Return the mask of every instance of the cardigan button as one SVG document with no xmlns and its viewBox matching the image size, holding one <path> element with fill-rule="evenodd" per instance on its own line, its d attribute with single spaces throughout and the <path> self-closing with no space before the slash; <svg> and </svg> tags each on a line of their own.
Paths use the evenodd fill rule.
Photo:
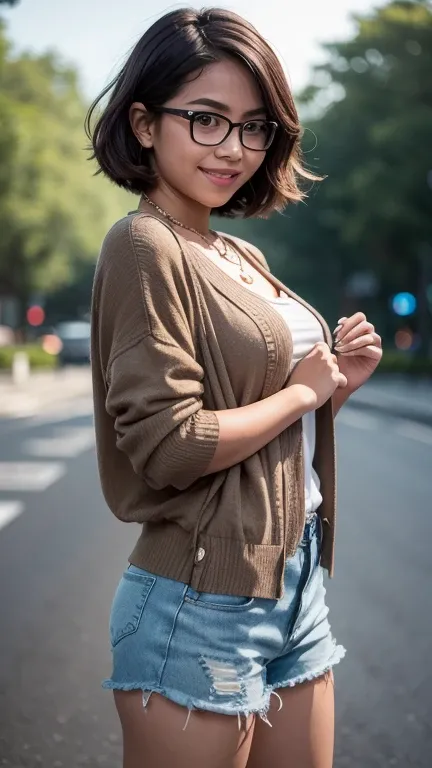
<svg viewBox="0 0 432 768">
<path fill-rule="evenodd" d="M 197 549 L 195 557 L 195 563 L 197 563 L 201 562 L 204 558 L 206 553 L 204 548 L 201 547 Z"/>
</svg>

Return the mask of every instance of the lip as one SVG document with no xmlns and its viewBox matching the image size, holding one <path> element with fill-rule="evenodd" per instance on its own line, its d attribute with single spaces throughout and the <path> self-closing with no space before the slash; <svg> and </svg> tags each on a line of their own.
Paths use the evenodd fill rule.
<svg viewBox="0 0 432 768">
<path fill-rule="evenodd" d="M 210 182 L 218 186 L 228 186 L 234 183 L 239 176 L 240 176 L 241 172 L 237 171 L 233 171 L 232 169 L 206 168 L 199 167 L 199 169 L 206 177 Z M 222 174 L 221 176 L 213 174 Z"/>
<path fill-rule="evenodd" d="M 230 175 L 240 175 L 241 171 L 236 171 L 232 169 L 226 168 L 225 169 L 221 168 L 207 168 L 199 167 L 201 171 L 202 170 L 206 172 L 212 173 L 216 173 Z"/>
</svg>

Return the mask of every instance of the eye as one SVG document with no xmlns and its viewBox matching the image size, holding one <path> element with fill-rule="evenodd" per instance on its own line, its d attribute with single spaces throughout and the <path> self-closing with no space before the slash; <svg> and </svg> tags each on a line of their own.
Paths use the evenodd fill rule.
<svg viewBox="0 0 432 768">
<path fill-rule="evenodd" d="M 260 120 L 250 121 L 244 125 L 244 131 L 249 134 L 258 134 L 266 131 L 266 121 Z"/>
<path fill-rule="evenodd" d="M 220 120 L 214 115 L 206 113 L 200 113 L 195 117 L 195 121 L 200 127 L 205 128 L 212 128 L 216 127 L 220 124 Z"/>
</svg>

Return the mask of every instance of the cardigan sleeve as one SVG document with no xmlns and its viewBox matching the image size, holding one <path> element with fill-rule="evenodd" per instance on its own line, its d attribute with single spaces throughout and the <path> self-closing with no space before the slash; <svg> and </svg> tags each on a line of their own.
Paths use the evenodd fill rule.
<svg viewBox="0 0 432 768">
<path fill-rule="evenodd" d="M 216 412 L 203 409 L 203 369 L 180 343 L 163 343 L 148 336 L 115 358 L 109 370 L 106 410 L 113 417 L 117 440 L 117 448 L 128 456 L 135 472 L 140 476 L 154 489 L 162 489 L 171 485 L 179 490 L 185 489 L 203 475 L 213 456 L 218 442 L 219 427 Z"/>
<path fill-rule="evenodd" d="M 109 239 L 116 243 L 115 253 L 106 245 L 107 266 L 99 280 L 104 284 L 99 322 L 100 334 L 104 341 L 106 396 L 105 408 L 113 420 L 118 449 L 127 455 L 135 472 L 152 488 L 161 489 L 171 486 L 180 490 L 186 489 L 204 474 L 215 452 L 219 436 L 219 424 L 216 413 L 203 407 L 204 371 L 197 358 L 193 328 L 195 324 L 194 307 L 191 298 L 191 278 L 181 246 L 174 232 L 162 222 L 146 217 L 138 216 L 133 219 L 128 229 Z M 112 264 L 121 265 L 116 270 Z"/>
</svg>

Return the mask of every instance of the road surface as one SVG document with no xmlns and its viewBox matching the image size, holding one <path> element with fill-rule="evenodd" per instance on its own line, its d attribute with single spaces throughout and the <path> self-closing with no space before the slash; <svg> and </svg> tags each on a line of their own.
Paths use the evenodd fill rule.
<svg viewBox="0 0 432 768">
<path fill-rule="evenodd" d="M 94 448 L 90 399 L 80 398 L 38 417 L 0 420 L 0 765 L 16 768 L 102 766 L 117 768 L 121 765 L 120 733 L 109 692 L 100 689 L 100 680 L 110 673 L 110 654 L 107 628 L 111 596 L 139 530 L 117 522 L 106 508 L 98 486 Z M 347 648 L 347 657 L 335 670 L 337 693 L 337 739 L 335 767 L 382 768 L 386 766 L 429 768 L 432 764 L 431 640 L 432 636 L 431 555 L 432 427 L 380 414 L 360 412 L 345 406 L 337 420 L 339 467 L 339 515 L 335 580 L 327 582 L 333 633 Z"/>
</svg>

